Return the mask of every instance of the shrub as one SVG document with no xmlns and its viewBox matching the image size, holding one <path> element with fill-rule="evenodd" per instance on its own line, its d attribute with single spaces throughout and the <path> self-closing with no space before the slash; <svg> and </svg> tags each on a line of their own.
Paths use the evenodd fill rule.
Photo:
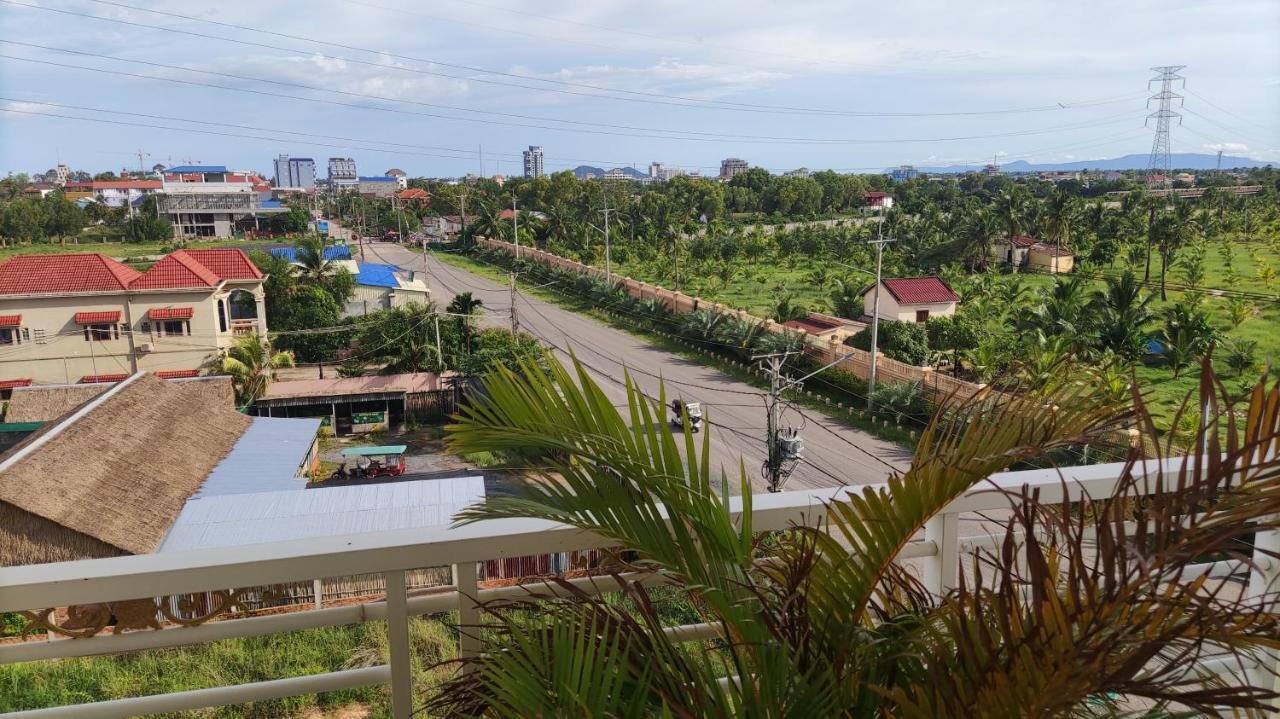
<svg viewBox="0 0 1280 719">
<path fill-rule="evenodd" d="M 883 321 L 879 323 L 878 349 L 890 358 L 917 366 L 923 365 L 929 357 L 929 349 L 924 326 L 916 323 L 897 321 Z M 871 327 L 869 326 L 845 340 L 846 345 L 859 349 L 871 351 Z"/>
</svg>

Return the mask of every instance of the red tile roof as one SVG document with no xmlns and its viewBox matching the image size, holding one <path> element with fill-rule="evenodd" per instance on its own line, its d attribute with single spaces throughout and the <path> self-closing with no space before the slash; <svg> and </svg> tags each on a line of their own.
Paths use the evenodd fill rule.
<svg viewBox="0 0 1280 719">
<path fill-rule="evenodd" d="M 121 315 L 121 311 L 96 311 L 94 312 L 79 312 L 74 315 L 73 319 L 76 324 L 84 325 L 99 324 L 109 324 L 119 322 Z"/>
<path fill-rule="evenodd" d="M 0 381 L 0 390 L 4 390 L 30 386 L 32 383 L 32 379 L 16 379 L 12 380 L 6 380 Z"/>
<path fill-rule="evenodd" d="M 162 188 L 162 182 L 158 180 L 119 180 L 117 181 L 96 181 L 92 183 L 93 190 L 96 191 L 107 189 L 150 189 L 157 190 Z"/>
<path fill-rule="evenodd" d="M 1017 235 L 1012 238 L 1012 244 L 1017 247 L 1022 247 L 1024 248 L 1029 247 L 1036 243 L 1037 241 L 1033 236 L 1025 235 Z"/>
<path fill-rule="evenodd" d="M 212 271 L 219 277 L 225 280 L 249 279 L 254 280 L 264 278 L 263 273 L 256 267 L 243 250 L 236 248 L 223 248 L 221 249 L 199 249 L 179 250 L 178 252 L 186 254 Z"/>
<path fill-rule="evenodd" d="M 130 284 L 130 289 L 208 288 L 217 286 L 221 281 L 219 275 L 200 262 L 191 257 L 185 250 L 178 250 L 168 255 L 151 267 L 136 280 Z"/>
<path fill-rule="evenodd" d="M 125 289 L 142 274 L 113 259 L 97 253 L 72 253 L 57 255 L 22 255 L 14 257 L 0 265 L 0 295 L 11 295 L 119 291 Z"/>
<path fill-rule="evenodd" d="M 883 279 L 882 283 L 896 301 L 902 304 L 925 304 L 957 302 L 960 298 L 946 283 L 936 276 L 924 277 Z"/>
<path fill-rule="evenodd" d="M 80 379 L 80 383 L 86 384 L 119 382 L 127 378 L 129 374 L 123 373 L 111 374 L 89 375 L 84 376 Z"/>
<path fill-rule="evenodd" d="M 832 330 L 840 327 L 841 323 L 830 320 L 821 317 L 811 316 L 806 318 L 796 319 L 785 322 L 784 326 L 794 329 L 799 329 L 811 334 L 818 334 Z"/>
<path fill-rule="evenodd" d="M 167 307 L 165 308 L 153 308 L 148 313 L 148 318 L 152 320 L 162 320 L 189 319 L 193 317 L 193 307 Z"/>
<path fill-rule="evenodd" d="M 0 327 L 16 327 L 21 325 L 21 314 L 15 314 L 11 315 L 0 315 Z"/>
<path fill-rule="evenodd" d="M 190 370 L 181 370 L 161 371 L 155 372 L 155 375 L 163 379 L 172 379 L 196 377 L 199 375 L 199 370 L 195 369 Z"/>
</svg>

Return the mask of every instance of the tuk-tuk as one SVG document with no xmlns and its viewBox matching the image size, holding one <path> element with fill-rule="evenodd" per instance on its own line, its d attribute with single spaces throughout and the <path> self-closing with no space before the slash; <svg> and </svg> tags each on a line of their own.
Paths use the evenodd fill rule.
<svg viewBox="0 0 1280 719">
<path fill-rule="evenodd" d="M 399 476 L 404 473 L 406 467 L 404 454 L 406 450 L 406 445 L 355 447 L 342 450 L 340 454 L 343 460 L 342 465 L 331 475 L 330 479 L 358 478 L 392 476 Z M 349 467 L 349 463 L 355 466 Z"/>
<path fill-rule="evenodd" d="M 678 429 L 683 428 L 683 419 L 686 414 L 688 416 L 690 428 L 694 432 L 699 432 L 703 421 L 703 416 L 700 404 L 696 402 L 685 402 L 679 399 L 674 399 L 671 404 L 672 415 L 671 418 L 671 423 L 673 427 Z"/>
</svg>

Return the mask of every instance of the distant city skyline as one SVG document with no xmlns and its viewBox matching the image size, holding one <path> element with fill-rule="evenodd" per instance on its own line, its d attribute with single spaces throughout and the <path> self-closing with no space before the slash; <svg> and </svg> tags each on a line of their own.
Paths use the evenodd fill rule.
<svg viewBox="0 0 1280 719">
<path fill-rule="evenodd" d="M 320 0 L 304 15 L 285 7 L 197 1 L 180 7 L 149 0 L 134 1 L 161 14 L 93 3 L 53 0 L 41 9 L 0 5 L 7 36 L 0 72 L 0 172 L 35 172 L 63 164 L 94 171 L 157 163 L 180 164 L 185 157 L 269 173 L 274 157 L 352 157 L 365 167 L 402 167 L 410 176 L 523 175 L 523 151 L 543 145 L 545 173 L 581 166 L 646 168 L 653 161 L 715 177 L 722 159 L 735 157 L 780 173 L 802 167 L 848 171 L 1013 161 L 1058 162 L 1145 153 L 1153 132 L 1144 126 L 1150 66 L 1186 64 L 1184 123 L 1173 127 L 1173 150 L 1280 160 L 1280 3 L 1256 1 L 1162 4 L 1158 13 L 1141 3 L 1099 9 L 1044 1 L 960 6 L 882 5 L 871 15 L 831 0 L 781 6 L 762 0 L 717 0 L 692 6 L 667 0 L 636 6 L 502 0 L 483 6 L 448 0 L 426 14 L 401 0 L 380 5 Z"/>
</svg>

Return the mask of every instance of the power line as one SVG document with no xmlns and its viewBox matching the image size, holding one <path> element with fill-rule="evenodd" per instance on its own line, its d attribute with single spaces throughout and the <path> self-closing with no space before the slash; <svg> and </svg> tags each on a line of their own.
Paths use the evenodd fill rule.
<svg viewBox="0 0 1280 719">
<path fill-rule="evenodd" d="M 469 75 L 455 75 L 413 67 L 324 54 L 232 38 L 17 2 L 13 0 L 0 0 L 9 5 L 149 29 L 292 53 L 305 52 L 322 57 L 368 66 L 543 92 L 549 92 L 620 101 L 652 103 L 671 106 L 762 113 L 865 117 L 945 117 L 991 115 L 1060 111 L 1120 102 L 1132 98 L 1132 94 L 1067 103 L 985 110 L 935 112 L 846 110 L 742 103 L 669 94 L 621 89 L 586 83 L 550 79 L 398 54 L 390 51 L 320 40 L 239 24 L 225 22 L 105 0 L 87 0 L 98 4 L 160 15 L 195 22 L 241 30 L 446 67 L 484 74 L 638 97 L 618 97 L 484 79 Z"/>
<path fill-rule="evenodd" d="M 514 113 L 489 111 L 324 88 L 319 86 L 212 71 L 142 60 L 130 60 L 108 55 L 1 38 L 4 43 L 62 53 L 143 65 L 188 73 L 195 73 L 367 99 L 539 122 L 555 122 L 579 127 L 569 128 L 481 118 L 458 117 L 425 112 L 341 102 L 202 82 L 104 69 L 9 55 L 0 55 L 3 58 L 110 75 L 197 86 L 319 103 L 331 106 L 335 104 L 359 109 L 424 116 L 453 121 L 523 127 L 563 132 L 572 132 L 669 140 L 763 144 L 859 145 L 942 142 L 1024 136 L 1101 126 L 1131 119 L 1129 112 L 1061 126 L 985 134 L 927 138 L 856 139 L 796 137 L 763 135 L 743 135 L 657 128 L 552 118 Z"/>
</svg>

